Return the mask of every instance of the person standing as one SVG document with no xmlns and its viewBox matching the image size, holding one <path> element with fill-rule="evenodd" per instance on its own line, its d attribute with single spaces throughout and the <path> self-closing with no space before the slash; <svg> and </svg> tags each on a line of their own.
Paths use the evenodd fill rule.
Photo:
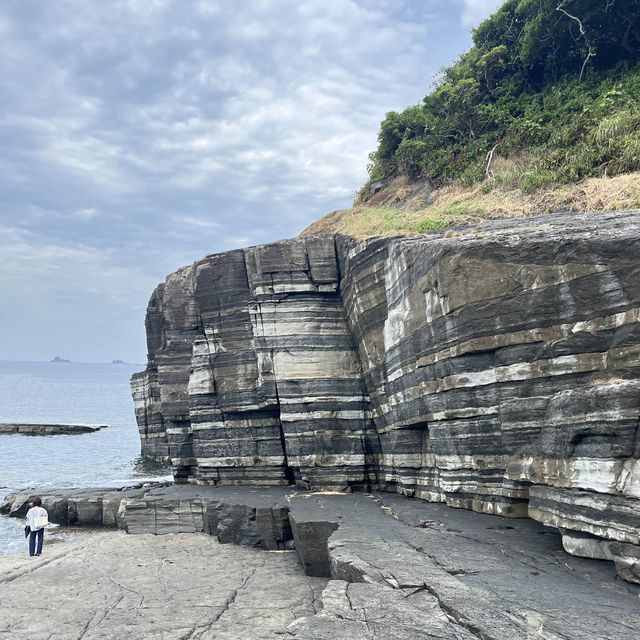
<svg viewBox="0 0 640 640">
<path fill-rule="evenodd" d="M 37 496 L 33 499 L 32 506 L 28 511 L 26 515 L 27 524 L 30 528 L 29 541 L 29 556 L 40 556 L 42 551 L 44 532 L 44 528 L 48 522 L 48 512 L 41 506 L 42 502 L 41 497 Z M 37 549 L 36 546 L 36 537 L 37 539 Z"/>
</svg>

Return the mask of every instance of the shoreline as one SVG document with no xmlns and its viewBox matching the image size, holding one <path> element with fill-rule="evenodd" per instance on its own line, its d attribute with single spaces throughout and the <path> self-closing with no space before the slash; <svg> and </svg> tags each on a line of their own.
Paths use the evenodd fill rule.
<svg viewBox="0 0 640 640">
<path fill-rule="evenodd" d="M 54 524 L 48 526 L 45 530 L 43 545 L 43 553 L 47 553 L 50 548 L 57 548 L 69 544 L 73 544 L 83 539 L 88 536 L 104 531 L 104 528 L 99 528 L 62 526 Z M 24 524 L 23 520 L 19 520 L 16 524 L 19 535 L 16 539 L 18 543 L 23 544 L 22 548 L 15 548 L 7 547 L 6 550 L 0 548 L 0 558 L 15 555 L 28 557 L 28 538 L 23 535 Z"/>
</svg>

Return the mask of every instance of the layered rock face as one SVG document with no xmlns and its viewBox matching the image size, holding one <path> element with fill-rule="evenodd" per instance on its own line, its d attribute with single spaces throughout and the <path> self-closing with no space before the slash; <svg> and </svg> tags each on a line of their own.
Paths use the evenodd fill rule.
<svg viewBox="0 0 640 640">
<path fill-rule="evenodd" d="M 175 273 L 153 293 L 147 315 L 149 366 L 131 380 L 144 453 L 171 460 L 176 480 L 207 484 L 296 484 L 314 489 L 384 489 L 481 512 L 518 517 L 527 515 L 562 530 L 567 550 L 578 555 L 614 559 L 625 578 L 640 580 L 640 238 L 640 213 L 628 212 L 591 216 L 561 215 L 485 224 L 478 228 L 412 237 L 358 241 L 342 236 L 305 237 L 211 256 Z"/>
<path fill-rule="evenodd" d="M 132 386 L 144 454 L 171 459 L 176 479 L 207 483 L 298 484 L 315 487 L 337 486 L 341 488 L 366 482 L 373 459 L 365 461 L 365 450 L 377 444 L 377 435 L 371 421 L 357 351 L 351 337 L 339 292 L 338 266 L 333 237 L 293 240 L 214 255 L 174 274 L 154 292 L 147 314 L 149 362 L 146 372 L 133 376 Z"/>
</svg>

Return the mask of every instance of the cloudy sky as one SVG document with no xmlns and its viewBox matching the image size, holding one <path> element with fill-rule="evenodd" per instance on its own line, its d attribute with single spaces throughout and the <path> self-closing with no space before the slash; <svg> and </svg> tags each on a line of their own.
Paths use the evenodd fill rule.
<svg viewBox="0 0 640 640">
<path fill-rule="evenodd" d="M 209 253 L 291 237 L 329 211 L 350 206 L 354 194 L 366 179 L 367 154 L 375 148 L 379 124 L 386 112 L 420 102 L 438 71 L 470 46 L 470 30 L 502 4 L 498 0 L 112 0 L 3 0 L 0 7 L 0 136 L 2 147 L 0 158 L 0 360 L 47 360 L 57 355 L 79 361 L 145 361 L 144 313 L 151 291 L 168 273 Z"/>
</svg>

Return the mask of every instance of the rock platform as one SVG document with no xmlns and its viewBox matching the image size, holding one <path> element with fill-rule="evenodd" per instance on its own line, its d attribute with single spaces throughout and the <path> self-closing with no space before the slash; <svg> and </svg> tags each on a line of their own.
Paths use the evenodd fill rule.
<svg viewBox="0 0 640 640">
<path fill-rule="evenodd" d="M 312 615 L 319 605 L 317 597 L 327 580 L 306 577 L 298 564 L 294 552 L 267 552 L 221 544 L 206 534 L 187 534 L 127 536 L 124 532 L 112 530 L 88 534 L 75 543 L 53 545 L 45 544 L 43 556 L 30 559 L 25 553 L 0 556 L 0 639 L 5 640 L 110 640 L 130 638 L 137 640 L 176 640 L 180 639 L 219 640 L 264 640 L 282 638 L 288 625 L 298 617 Z"/>
<path fill-rule="evenodd" d="M 30 424 L 0 423 L 0 434 L 7 435 L 11 435 L 16 434 L 32 436 L 69 435 L 88 433 L 92 433 L 107 427 L 106 425 L 96 426 L 69 424 Z"/>
<path fill-rule="evenodd" d="M 302 640 L 338 639 L 403 640 L 422 638 L 504 640 L 535 639 L 558 640 L 630 640 L 640 627 L 640 586 L 618 579 L 612 563 L 570 556 L 563 550 L 561 534 L 530 519 L 513 519 L 458 509 L 388 493 L 315 493 L 287 487 L 222 487 L 179 485 L 159 485 L 118 490 L 84 490 L 53 492 L 42 496 L 52 521 L 94 526 L 100 523 L 143 535 L 117 538 L 123 550 L 143 539 L 151 547 L 166 539 L 195 540 L 206 551 L 190 550 L 184 557 L 192 567 L 184 579 L 187 585 L 208 561 L 207 533 L 223 542 L 264 549 L 294 549 L 307 576 L 330 579 L 322 593 L 322 611 L 292 619 L 285 636 Z M 21 516 L 29 501 L 28 493 L 8 495 L 0 511 Z M 201 597 L 205 601 L 218 598 L 218 585 L 212 581 Z M 126 585 L 137 590 L 135 583 L 127 578 Z M 149 533 L 170 535 L 150 539 Z M 278 582 L 265 588 L 277 592 Z M 158 613 L 157 624 L 161 627 L 164 617 Z M 168 634 L 150 637 L 186 637 Z M 126 568 L 119 581 L 125 584 Z M 203 532 L 193 537 L 181 534 Z"/>
</svg>

